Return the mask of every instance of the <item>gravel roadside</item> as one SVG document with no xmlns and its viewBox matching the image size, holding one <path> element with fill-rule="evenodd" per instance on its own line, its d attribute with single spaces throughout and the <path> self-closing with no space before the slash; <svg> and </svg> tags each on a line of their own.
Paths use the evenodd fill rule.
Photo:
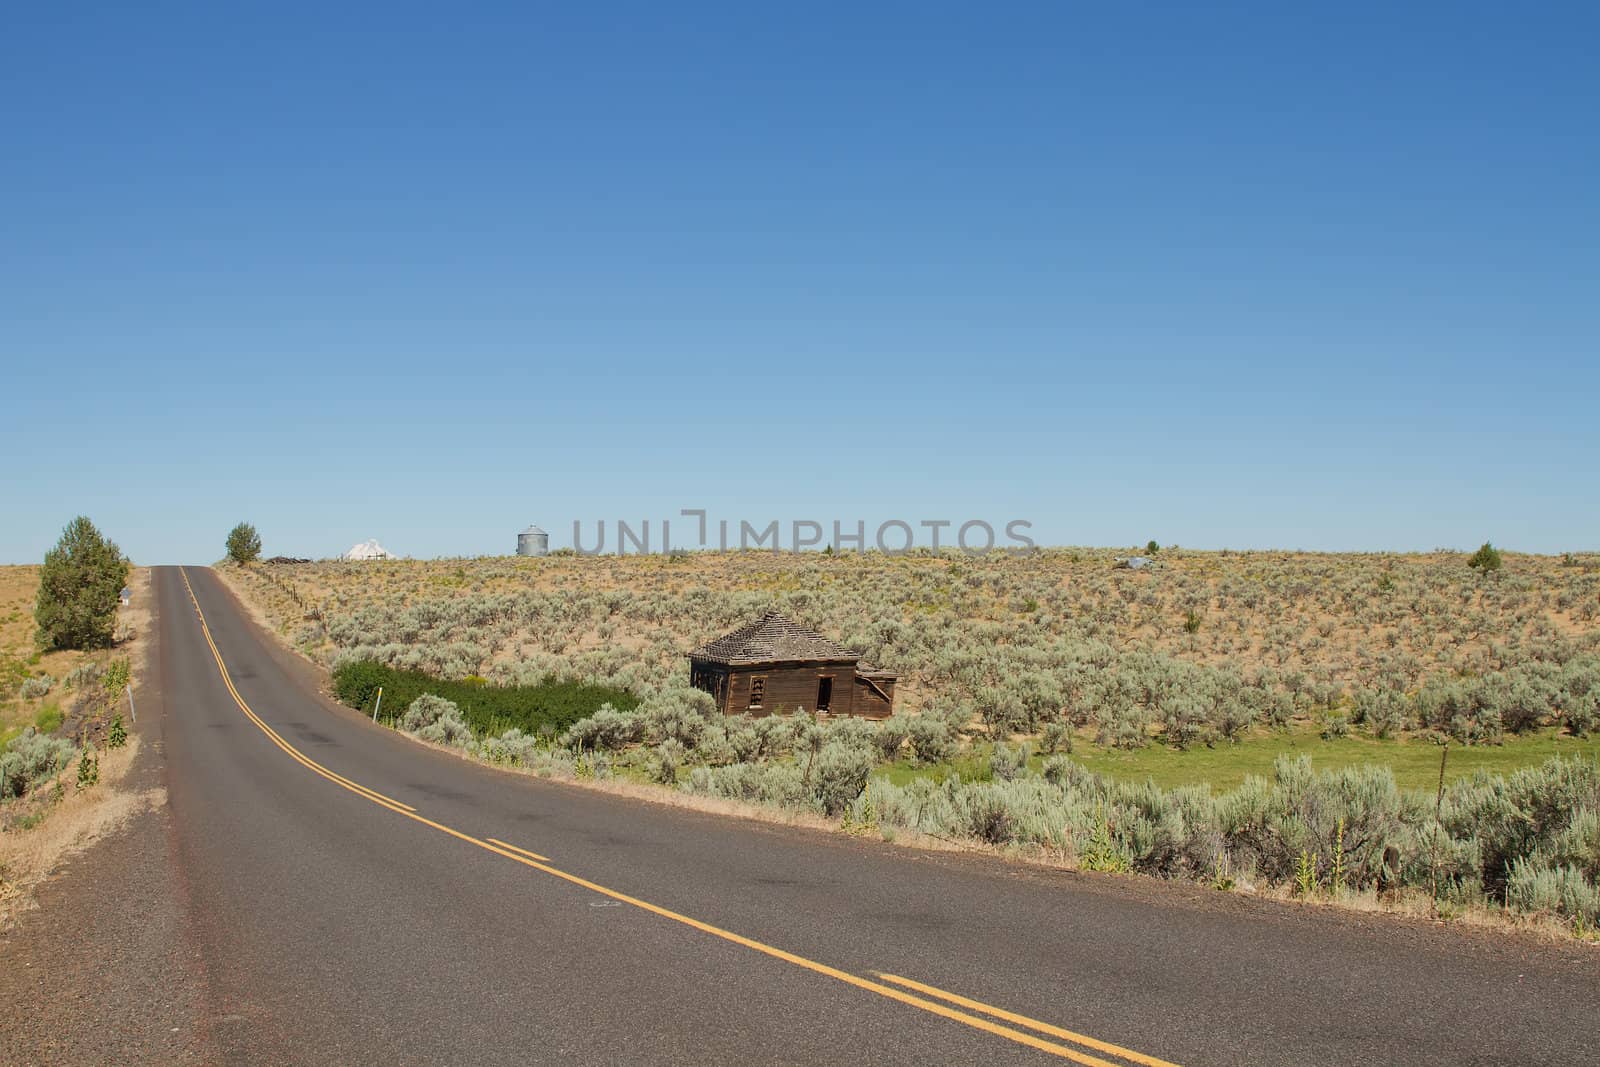
<svg viewBox="0 0 1600 1067">
<path fill-rule="evenodd" d="M 63 863 L 35 892 L 37 906 L 21 914 L 14 925 L 0 932 L 0 1022 L 0 1061 L 18 1065 L 86 1064 L 172 1064 L 216 1062 L 209 1047 L 204 975 L 186 929 L 186 907 L 169 806 L 163 805 L 138 812 L 123 827 Z M 140 750 L 128 778 L 135 790 L 165 790 L 167 771 L 162 738 L 165 716 L 161 684 L 163 659 L 157 624 L 150 629 L 157 643 L 138 688 Z"/>
</svg>

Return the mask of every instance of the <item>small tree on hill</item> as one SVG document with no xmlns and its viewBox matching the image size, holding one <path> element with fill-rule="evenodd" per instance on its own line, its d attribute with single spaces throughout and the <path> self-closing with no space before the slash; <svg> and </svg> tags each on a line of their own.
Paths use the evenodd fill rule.
<svg viewBox="0 0 1600 1067">
<path fill-rule="evenodd" d="M 45 555 L 35 611 L 40 641 L 47 649 L 86 649 L 110 646 L 121 591 L 127 579 L 130 565 L 115 544 L 103 536 L 88 518 L 80 516 L 67 525 L 57 545 Z"/>
<path fill-rule="evenodd" d="M 233 528 L 227 536 L 226 545 L 228 557 L 239 564 L 250 563 L 259 557 L 261 550 L 261 540 L 254 526 L 248 523 L 241 522 Z"/>
<path fill-rule="evenodd" d="M 1468 561 L 1468 566 L 1485 574 L 1500 570 L 1503 565 L 1502 554 L 1489 542 L 1485 542 Z"/>
<path fill-rule="evenodd" d="M 1152 555 L 1157 554 L 1160 550 L 1160 546 L 1158 542 L 1154 540 L 1150 540 L 1146 546 L 1146 555 Z"/>
</svg>

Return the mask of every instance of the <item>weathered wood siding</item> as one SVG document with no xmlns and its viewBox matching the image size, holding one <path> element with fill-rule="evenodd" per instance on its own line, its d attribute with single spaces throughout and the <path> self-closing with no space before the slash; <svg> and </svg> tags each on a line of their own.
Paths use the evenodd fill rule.
<svg viewBox="0 0 1600 1067">
<path fill-rule="evenodd" d="M 833 679 L 831 703 L 827 713 L 835 715 L 852 714 L 855 690 L 853 665 L 848 664 L 831 665 L 797 665 L 750 668 L 730 668 L 728 694 L 723 710 L 730 714 L 755 714 L 792 713 L 802 707 L 808 712 L 816 711 L 820 680 L 826 677 Z M 750 707 L 752 688 L 756 679 L 764 680 L 762 701 L 759 707 Z"/>
<path fill-rule="evenodd" d="M 855 678 L 853 713 L 864 717 L 875 718 L 884 718 L 890 716 L 893 712 L 894 680 L 877 678 L 870 685 L 865 678 Z M 888 698 L 887 702 L 872 686 L 876 685 Z"/>
<path fill-rule="evenodd" d="M 709 661 L 691 660 L 691 684 L 713 695 L 723 713 L 732 715 L 749 714 L 761 716 L 777 713 L 790 714 L 803 707 L 808 712 L 818 712 L 819 685 L 823 678 L 832 678 L 831 700 L 826 712 L 830 715 L 857 715 L 879 719 L 892 714 L 893 679 L 877 679 L 876 683 L 890 699 L 885 700 L 857 675 L 855 665 L 848 663 L 826 664 L 792 664 L 761 667 L 730 667 Z M 751 707 L 752 690 L 757 679 L 763 682 L 763 695 L 760 706 Z"/>
</svg>

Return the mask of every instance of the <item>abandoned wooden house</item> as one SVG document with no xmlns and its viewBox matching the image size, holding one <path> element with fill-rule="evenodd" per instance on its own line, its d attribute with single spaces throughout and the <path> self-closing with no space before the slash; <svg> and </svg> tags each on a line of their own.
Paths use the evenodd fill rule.
<svg viewBox="0 0 1600 1067">
<path fill-rule="evenodd" d="M 722 713 L 762 715 L 803 709 L 829 715 L 854 715 L 879 718 L 892 714 L 896 674 L 861 663 L 859 655 L 843 648 L 813 630 L 794 623 L 778 612 L 769 612 L 759 620 L 694 649 L 690 654 L 691 684 L 713 695 Z"/>
</svg>

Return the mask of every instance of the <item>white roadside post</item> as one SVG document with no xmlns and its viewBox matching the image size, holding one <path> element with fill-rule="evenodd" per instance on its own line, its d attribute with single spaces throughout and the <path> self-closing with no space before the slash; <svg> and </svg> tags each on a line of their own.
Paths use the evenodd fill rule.
<svg viewBox="0 0 1600 1067">
<path fill-rule="evenodd" d="M 134 723 L 136 724 L 137 719 L 131 683 L 126 686 L 127 695 L 130 708 L 130 714 Z"/>
<path fill-rule="evenodd" d="M 381 706 L 381 701 L 383 693 L 382 687 L 380 686 L 377 691 L 377 697 L 376 699 L 372 719 L 375 723 L 378 715 L 378 710 Z"/>
</svg>

